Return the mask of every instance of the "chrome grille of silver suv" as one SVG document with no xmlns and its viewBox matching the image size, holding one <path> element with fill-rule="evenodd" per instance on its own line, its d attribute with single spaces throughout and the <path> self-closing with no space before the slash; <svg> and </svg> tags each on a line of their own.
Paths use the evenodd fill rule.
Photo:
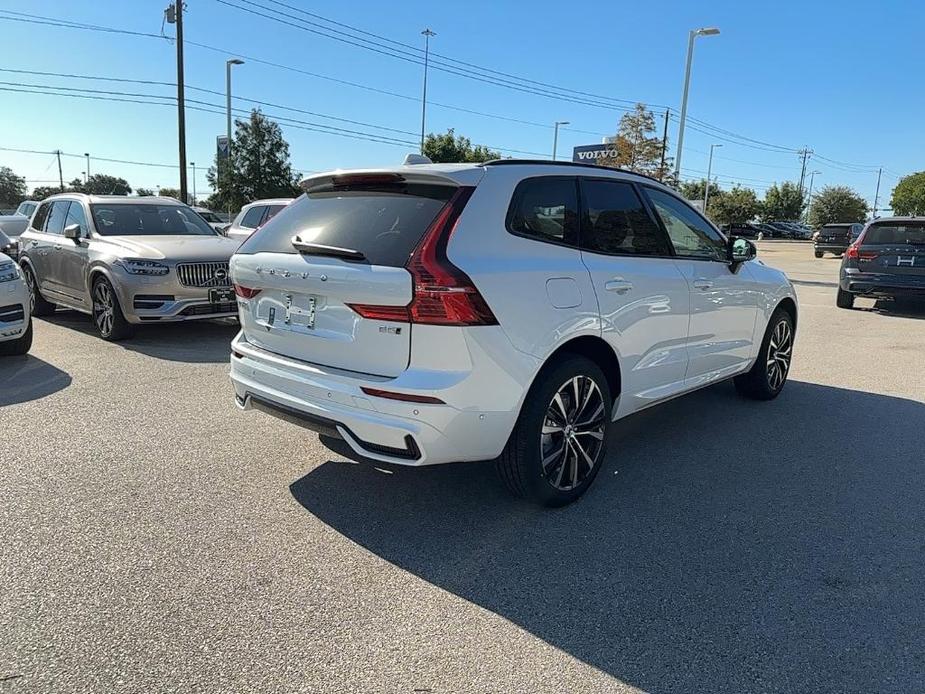
<svg viewBox="0 0 925 694">
<path fill-rule="evenodd" d="M 193 287 L 217 287 L 230 286 L 229 269 L 229 262 L 203 262 L 199 263 L 186 263 L 177 265 L 177 275 L 181 285 Z"/>
</svg>

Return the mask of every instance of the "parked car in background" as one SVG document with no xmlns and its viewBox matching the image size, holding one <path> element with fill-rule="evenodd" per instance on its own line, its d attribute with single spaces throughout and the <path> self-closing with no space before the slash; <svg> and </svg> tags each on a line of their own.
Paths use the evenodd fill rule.
<svg viewBox="0 0 925 694">
<path fill-rule="evenodd" d="M 925 299 L 925 219 L 912 217 L 879 218 L 867 224 L 858 237 L 846 250 L 841 264 L 836 302 L 839 308 L 851 308 L 857 295 L 881 299 L 914 298 Z"/>
<path fill-rule="evenodd" d="M 862 231 L 865 225 L 858 223 L 839 223 L 824 225 L 813 237 L 815 258 L 821 258 L 827 252 L 840 256 L 846 251 L 848 247 L 858 236 Z"/>
<path fill-rule="evenodd" d="M 778 238 L 780 235 L 780 231 L 768 223 L 755 223 L 755 225 L 762 233 L 764 238 Z"/>
<path fill-rule="evenodd" d="M 32 328 L 30 295 L 21 270 L 14 260 L 0 252 L 0 356 L 27 354 L 32 344 Z"/>
<path fill-rule="evenodd" d="M 763 230 L 756 224 L 747 222 L 745 223 L 737 223 L 722 225 L 721 230 L 729 236 L 737 236 L 745 238 L 756 238 Z"/>
<path fill-rule="evenodd" d="M 16 240 L 19 236 L 27 227 L 30 219 L 34 211 L 39 203 L 32 201 L 23 201 L 12 215 L 6 215 L 0 216 L 0 232 L 2 232 L 12 240 Z"/>
<path fill-rule="evenodd" d="M 230 225 L 214 212 L 204 207 L 193 207 L 192 209 L 198 213 L 213 229 L 222 234 L 224 234 Z"/>
<path fill-rule="evenodd" d="M 749 398 L 772 399 L 782 391 L 790 366 L 797 313 L 795 290 L 783 273 L 755 261 L 755 245 L 744 239 L 729 239 L 670 188 L 638 174 L 577 163 L 500 160 L 481 164 L 427 164 L 313 175 L 302 183 L 305 193 L 242 244 L 230 262 L 242 329 L 232 344 L 231 375 L 238 403 L 343 439 L 359 456 L 412 466 L 495 459 L 501 478 L 513 493 L 546 505 L 563 505 L 581 496 L 602 466 L 611 421 L 727 377 Z"/>
<path fill-rule="evenodd" d="M 255 201 L 244 206 L 225 233 L 230 238 L 236 239 L 240 242 L 249 237 L 255 230 L 263 225 L 272 218 L 292 201 L 292 197 L 283 199 L 271 199 Z"/>
<path fill-rule="evenodd" d="M 216 233 L 196 212 L 173 198 L 159 197 L 93 196 L 69 193 L 52 196 L 40 204 L 26 232 L 20 238 L 20 263 L 32 296 L 34 316 L 50 315 L 58 305 L 90 314 L 101 338 L 117 341 L 132 334 L 134 324 L 235 316 L 237 307 L 229 279 L 228 260 L 239 244 Z"/>
</svg>

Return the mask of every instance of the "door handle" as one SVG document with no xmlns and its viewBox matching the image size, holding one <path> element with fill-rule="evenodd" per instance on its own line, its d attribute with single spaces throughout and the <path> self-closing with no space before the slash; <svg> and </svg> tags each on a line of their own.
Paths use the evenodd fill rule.
<svg viewBox="0 0 925 694">
<path fill-rule="evenodd" d="M 618 278 L 616 278 L 605 282 L 604 286 L 605 290 L 615 292 L 619 294 L 624 294 L 633 288 L 633 284 L 631 282 Z"/>
<path fill-rule="evenodd" d="M 39 242 L 36 240 L 31 240 L 30 245 L 31 247 L 35 247 L 39 245 Z"/>
<path fill-rule="evenodd" d="M 712 288 L 714 283 L 711 281 L 704 278 L 698 278 L 693 282 L 693 286 L 698 289 L 702 290 L 706 290 Z"/>
<path fill-rule="evenodd" d="M 58 244 L 56 244 L 55 246 L 54 244 L 54 249 L 57 250 L 61 250 L 62 246 Z"/>
</svg>

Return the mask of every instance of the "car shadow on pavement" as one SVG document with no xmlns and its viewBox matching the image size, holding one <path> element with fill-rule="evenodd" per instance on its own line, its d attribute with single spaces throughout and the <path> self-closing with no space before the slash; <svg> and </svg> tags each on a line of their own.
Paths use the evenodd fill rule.
<svg viewBox="0 0 925 694">
<path fill-rule="evenodd" d="M 0 358 L 0 406 L 27 402 L 45 397 L 68 387 L 73 380 L 69 374 L 42 360 L 28 354 L 22 356 L 4 357 Z"/>
<path fill-rule="evenodd" d="M 856 310 L 876 313 L 884 316 L 908 318 L 925 319 L 925 301 L 882 300 L 877 300 L 872 307 L 867 308 L 863 307 L 855 306 Z"/>
<path fill-rule="evenodd" d="M 138 352 L 158 359 L 192 363 L 220 363 L 230 361 L 231 341 L 240 328 L 235 319 L 219 319 L 173 323 L 137 325 L 133 336 L 114 344 L 131 351 Z M 65 328 L 72 329 L 101 340 L 88 316 L 79 312 L 58 310 L 54 314 L 43 319 Z"/>
<path fill-rule="evenodd" d="M 330 461 L 291 484 L 291 494 L 307 511 L 367 550 L 422 579 L 513 622 L 553 646 L 633 686 L 659 692 L 826 691 L 914 691 L 925 681 L 925 661 L 921 657 L 925 603 L 925 528 L 924 404 L 907 399 L 792 381 L 777 400 L 763 404 L 742 401 L 727 382 L 618 422 L 609 444 L 609 460 L 585 498 L 565 509 L 545 510 L 508 498 L 495 480 L 490 463 L 409 469 Z"/>
</svg>

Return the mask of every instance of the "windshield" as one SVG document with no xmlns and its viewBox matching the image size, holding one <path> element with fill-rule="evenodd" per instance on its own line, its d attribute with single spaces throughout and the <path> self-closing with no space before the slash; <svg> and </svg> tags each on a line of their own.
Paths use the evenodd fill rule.
<svg viewBox="0 0 925 694">
<path fill-rule="evenodd" d="M 863 245 L 873 244 L 882 245 L 925 245 L 925 222 L 914 223 L 873 225 L 869 227 L 863 239 Z"/>
<path fill-rule="evenodd" d="M 168 205 L 144 203 L 119 203 L 111 204 L 99 203 L 90 205 L 96 231 L 103 236 L 150 235 L 186 235 L 215 236 L 216 232 L 197 214 L 188 208 L 175 205 Z"/>
</svg>

